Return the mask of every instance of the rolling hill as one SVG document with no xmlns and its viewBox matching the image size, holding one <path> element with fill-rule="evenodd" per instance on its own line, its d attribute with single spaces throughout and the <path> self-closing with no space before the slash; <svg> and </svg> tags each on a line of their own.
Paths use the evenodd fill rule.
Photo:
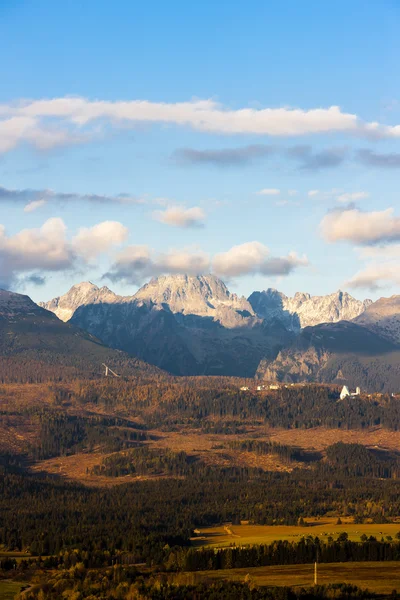
<svg viewBox="0 0 400 600">
<path fill-rule="evenodd" d="M 0 376 L 3 380 L 20 379 L 25 372 L 27 379 L 39 380 L 43 377 L 62 378 L 67 375 L 85 376 L 89 377 L 100 375 L 103 371 L 102 363 L 108 364 L 113 368 L 124 374 L 135 375 L 147 373 L 152 374 L 161 373 L 158 369 L 128 356 L 122 352 L 108 348 L 92 335 L 83 331 L 69 323 L 62 322 L 52 313 L 38 306 L 27 296 L 0 289 Z"/>
</svg>

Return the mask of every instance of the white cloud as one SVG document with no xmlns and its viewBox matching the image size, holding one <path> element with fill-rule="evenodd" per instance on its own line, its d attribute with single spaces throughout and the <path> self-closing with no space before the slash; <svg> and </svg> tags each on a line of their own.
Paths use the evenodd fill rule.
<svg viewBox="0 0 400 600">
<path fill-rule="evenodd" d="M 193 275 L 197 275 L 209 271 L 210 259 L 208 254 L 200 250 L 191 251 L 189 250 L 172 250 L 167 253 L 158 253 L 147 246 L 129 246 L 119 253 L 109 272 L 103 276 L 113 281 L 122 281 L 127 283 L 140 284 L 145 280 L 151 277 L 163 274 L 176 274 L 183 273 Z"/>
<path fill-rule="evenodd" d="M 67 238 L 67 227 L 61 218 L 50 218 L 39 228 L 22 230 L 14 235 L 8 236 L 4 226 L 0 224 L 0 285 L 8 286 L 16 282 L 20 276 L 35 273 L 36 278 L 40 277 L 42 272 L 53 271 L 62 271 L 74 268 L 107 249 L 116 241 L 119 231 L 120 239 L 122 239 L 121 231 L 122 225 L 114 224 L 111 228 L 109 223 L 101 223 L 85 231 L 81 230 L 71 243 Z M 88 243 L 92 243 L 92 248 L 88 250 Z M 106 240 L 100 240 L 100 235 L 104 236 Z"/>
<path fill-rule="evenodd" d="M 81 228 L 76 236 L 72 240 L 72 246 L 79 255 L 87 260 L 91 260 L 97 257 L 98 255 L 108 251 L 114 246 L 122 244 L 128 236 L 128 229 L 120 223 L 115 221 L 106 221 L 89 228 Z"/>
<path fill-rule="evenodd" d="M 291 196 L 297 195 L 298 191 L 294 189 L 290 189 L 292 190 L 288 190 L 288 195 Z"/>
<path fill-rule="evenodd" d="M 320 191 L 315 189 L 313 190 L 308 191 L 308 196 L 310 197 L 314 197 L 318 195 L 319 195 Z"/>
<path fill-rule="evenodd" d="M 60 218 L 53 218 L 46 221 L 40 229 L 28 229 L 22 230 L 13 236 L 7 236 L 4 225 L 0 225 L 0 263 L 1 283 L 6 285 L 14 279 L 17 274 L 39 269 L 53 271 L 66 269 L 72 266 L 75 258 L 73 251 L 66 240 L 66 226 Z"/>
<path fill-rule="evenodd" d="M 66 128 L 60 125 L 51 129 L 37 118 L 16 115 L 9 118 L 0 120 L 0 153 L 4 153 L 12 150 L 21 143 L 27 142 L 40 150 L 45 150 L 69 144 L 81 143 L 88 140 L 88 135 Z"/>
<path fill-rule="evenodd" d="M 400 217 L 393 216 L 394 211 L 392 207 L 382 211 L 363 212 L 355 208 L 349 208 L 351 209 L 339 210 L 328 213 L 322 220 L 320 226 L 322 234 L 327 241 L 331 242 L 344 241 L 353 242 L 357 244 L 370 245 L 386 242 L 393 242 L 400 241 Z"/>
<path fill-rule="evenodd" d="M 334 132 L 372 138 L 382 137 L 391 138 L 400 138 L 400 125 L 388 126 L 376 122 L 366 123 L 355 114 L 343 112 L 338 106 L 305 110 L 298 108 L 250 108 L 230 109 L 212 100 L 196 100 L 176 103 L 154 102 L 143 100 L 121 101 L 93 101 L 78 97 L 62 97 L 51 99 L 24 101 L 0 105 L 0 152 L 6 152 L 13 149 L 20 143 L 27 142 L 40 149 L 48 149 L 65 144 L 83 142 L 100 132 L 102 127 L 124 128 L 142 123 L 172 124 L 189 127 L 201 131 L 214 133 L 268 135 L 273 136 L 296 136 Z"/>
<path fill-rule="evenodd" d="M 360 288 L 367 289 L 371 291 L 375 291 L 387 287 L 394 285 L 400 285 L 400 274 L 398 258 L 396 261 L 388 261 L 383 263 L 379 262 L 373 262 L 368 265 L 356 273 L 350 280 L 346 282 L 346 286 L 353 288 Z"/>
<path fill-rule="evenodd" d="M 341 203 L 347 203 L 356 201 L 362 199 L 368 198 L 369 196 L 368 192 L 361 191 L 360 192 L 356 192 L 344 193 L 340 195 L 337 197 L 337 201 Z"/>
<path fill-rule="evenodd" d="M 297 267 L 309 265 L 306 256 L 299 258 L 294 251 L 283 257 L 275 257 L 271 256 L 268 247 L 258 241 L 254 241 L 235 246 L 226 252 L 220 253 L 213 258 L 212 265 L 213 271 L 218 275 L 228 277 L 232 277 L 260 273 L 266 275 L 287 275 Z"/>
<path fill-rule="evenodd" d="M 24 210 L 24 212 L 32 212 L 40 208 L 46 204 L 48 202 L 44 199 L 39 199 L 41 200 L 34 200 L 25 205 Z"/>
<path fill-rule="evenodd" d="M 395 244 L 388 246 L 377 246 L 357 247 L 355 250 L 360 260 L 367 262 L 346 284 L 350 287 L 355 288 L 362 288 L 374 291 L 387 287 L 400 284 L 400 271 L 399 267 L 400 261 L 400 244 Z"/>
<path fill-rule="evenodd" d="M 204 224 L 205 214 L 203 210 L 199 207 L 186 208 L 181 206 L 171 206 L 163 210 L 157 210 L 152 213 L 154 219 L 168 225 L 185 228 L 202 226 Z"/>
<path fill-rule="evenodd" d="M 381 259 L 385 260 L 396 259 L 400 259 L 400 244 L 395 244 L 388 246 L 374 246 L 358 247 L 355 249 L 360 259 L 366 260 L 367 259 Z"/>
<path fill-rule="evenodd" d="M 257 192 L 258 195 L 274 196 L 280 194 L 280 190 L 275 188 L 264 188 Z"/>
<path fill-rule="evenodd" d="M 298 267 L 307 266 L 308 262 L 306 256 L 298 257 L 294 251 L 283 257 L 272 257 L 268 248 L 259 242 L 254 241 L 233 247 L 226 252 L 217 254 L 211 259 L 209 254 L 199 249 L 172 250 L 167 253 L 158 253 L 147 246 L 130 246 L 121 251 L 109 271 L 103 276 L 113 281 L 122 281 L 128 283 L 140 284 L 150 277 L 165 274 L 182 274 L 197 275 L 212 272 L 219 276 L 227 278 L 259 273 L 272 276 L 287 275 Z"/>
</svg>

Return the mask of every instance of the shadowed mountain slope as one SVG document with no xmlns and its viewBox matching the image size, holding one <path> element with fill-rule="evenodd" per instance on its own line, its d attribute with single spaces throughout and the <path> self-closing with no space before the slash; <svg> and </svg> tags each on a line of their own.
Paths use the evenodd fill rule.
<svg viewBox="0 0 400 600">
<path fill-rule="evenodd" d="M 105 346 L 91 334 L 81 330 L 69 323 L 63 323 L 52 313 L 38 306 L 27 296 L 6 291 L 0 289 L 0 356 L 2 360 L 14 365 L 24 362 L 27 369 L 29 363 L 36 364 L 35 369 L 48 371 L 52 369 L 56 372 L 88 376 L 100 375 L 104 370 L 102 366 L 103 362 L 127 374 L 134 375 L 147 372 L 157 373 L 158 369 Z"/>
</svg>

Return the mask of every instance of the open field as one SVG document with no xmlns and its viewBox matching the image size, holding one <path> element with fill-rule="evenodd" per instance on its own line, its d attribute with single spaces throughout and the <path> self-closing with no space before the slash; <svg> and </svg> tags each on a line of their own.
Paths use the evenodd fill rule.
<svg viewBox="0 0 400 600">
<path fill-rule="evenodd" d="M 23 587 L 27 587 L 27 584 L 18 582 L 11 581 L 7 581 L 3 580 L 5 581 L 0 581 L 0 600 L 13 600 L 16 594 L 20 592 Z"/>
<path fill-rule="evenodd" d="M 225 525 L 200 529 L 196 536 L 192 540 L 193 546 L 218 547 L 227 547 L 234 544 L 238 546 L 254 544 L 268 544 L 276 540 L 284 540 L 297 541 L 304 536 L 319 536 L 323 540 L 331 536 L 335 539 L 341 532 L 347 532 L 350 540 L 359 541 L 362 534 L 379 538 L 389 536 L 395 537 L 400 530 L 400 522 L 387 524 L 354 524 L 351 519 L 342 518 L 342 525 L 336 525 L 337 517 L 334 518 L 323 518 L 319 520 L 308 520 L 308 526 L 269 526 L 244 524 L 239 526 Z"/>
<path fill-rule="evenodd" d="M 102 460 L 112 455 L 112 453 L 105 453 L 94 452 L 90 453 L 79 453 L 64 457 L 58 457 L 36 462 L 31 468 L 31 471 L 37 473 L 44 473 L 60 477 L 70 481 L 78 482 L 91 487 L 106 487 L 142 481 L 146 481 L 154 479 L 164 479 L 168 477 L 163 475 L 126 475 L 118 477 L 110 477 L 99 475 L 92 475 L 89 471 L 94 467 L 101 464 Z"/>
<path fill-rule="evenodd" d="M 360 563 L 334 563 L 318 565 L 318 584 L 325 585 L 335 583 L 349 583 L 364 589 L 368 589 L 377 593 L 389 594 L 395 589 L 400 590 L 400 562 L 362 562 Z M 253 583 L 259 586 L 286 586 L 295 587 L 304 586 L 308 587 L 313 585 L 314 577 L 314 564 L 302 565 L 274 566 L 189 573 L 184 573 L 171 576 L 170 581 L 182 584 L 186 582 L 199 582 L 203 580 L 220 580 L 243 581 L 248 573 Z"/>
</svg>

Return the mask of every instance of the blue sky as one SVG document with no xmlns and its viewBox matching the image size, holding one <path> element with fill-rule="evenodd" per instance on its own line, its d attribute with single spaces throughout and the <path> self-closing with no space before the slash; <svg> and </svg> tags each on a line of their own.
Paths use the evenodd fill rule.
<svg viewBox="0 0 400 600">
<path fill-rule="evenodd" d="M 0 11 L 0 73 L 0 284 L 30 294 L 36 301 L 62 294 L 74 283 L 88 279 L 127 295 L 152 276 L 166 272 L 216 272 L 236 292 L 247 296 L 255 289 L 276 287 L 290 295 L 299 290 L 323 295 L 342 288 L 361 298 L 398 293 L 400 281 L 400 205 L 398 195 L 400 162 L 400 81 L 398 77 L 400 6 L 397 1 L 367 2 L 274 1 L 268 2 L 137 2 L 96 0 L 56 3 L 49 0 L 1 0 Z"/>
</svg>

